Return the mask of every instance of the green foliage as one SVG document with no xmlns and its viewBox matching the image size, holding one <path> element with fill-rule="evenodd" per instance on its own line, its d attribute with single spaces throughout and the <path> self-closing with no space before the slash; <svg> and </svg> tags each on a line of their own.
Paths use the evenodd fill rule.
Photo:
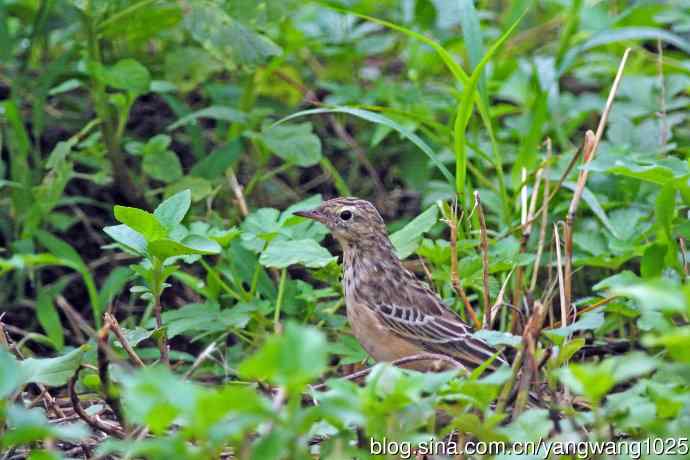
<svg viewBox="0 0 690 460">
<path fill-rule="evenodd" d="M 687 2 L 587 2 L 580 0 L 509 3 L 505 10 L 483 1 L 345 2 L 117 0 L 104 2 L 0 1 L 0 99 L 0 321 L 14 327 L 0 328 L 0 450 L 31 458 L 61 458 L 58 450 L 94 440 L 82 423 L 55 423 L 53 411 L 27 407 L 44 385 L 58 401 L 66 401 L 66 382 L 83 366 L 76 389 L 82 399 L 96 399 L 111 422 L 112 398 L 119 399 L 127 429 L 145 427 L 152 436 L 107 440 L 94 447 L 95 455 L 129 458 L 218 458 L 231 452 L 239 458 L 369 458 L 369 438 L 418 443 L 458 429 L 465 440 L 636 440 L 688 436 L 690 403 L 690 294 L 688 267 L 690 180 L 688 113 L 690 86 Z M 335 195 L 354 195 L 374 201 L 385 217 L 397 254 L 466 320 L 469 301 L 482 319 L 486 283 L 493 324 L 474 335 L 523 359 L 522 373 L 540 364 L 531 381 L 541 401 L 561 414 L 558 434 L 548 411 L 508 397 L 518 383 L 507 366 L 486 375 L 446 372 L 422 374 L 378 363 L 357 383 L 341 377 L 373 362 L 352 335 L 344 311 L 337 249 L 322 224 L 293 215 Z M 572 247 L 562 246 L 562 258 L 572 254 L 571 305 L 561 308 L 553 225 L 565 220 L 583 168 L 589 173 L 573 223 Z M 588 129 L 595 129 L 625 47 L 633 48 L 594 160 L 570 164 Z M 123 343 L 107 335 L 110 382 L 100 382 L 95 340 L 106 310 L 118 318 L 124 338 L 146 366 L 135 370 Z M 537 299 L 548 307 L 544 328 L 531 344 L 521 330 L 537 312 Z M 476 190 L 481 197 L 486 230 L 471 197 Z"/>
</svg>

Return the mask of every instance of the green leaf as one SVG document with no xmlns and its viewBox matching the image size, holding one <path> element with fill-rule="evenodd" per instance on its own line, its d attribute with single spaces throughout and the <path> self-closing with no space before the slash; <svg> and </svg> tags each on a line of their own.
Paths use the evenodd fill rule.
<svg viewBox="0 0 690 460">
<path fill-rule="evenodd" d="M 563 365 L 572 358 L 573 355 L 578 351 L 586 344 L 586 340 L 582 337 L 578 337 L 565 343 L 560 346 L 558 355 L 556 363 L 556 366 L 559 367 Z"/>
<path fill-rule="evenodd" d="M 404 259 L 413 253 L 418 247 L 424 233 L 430 230 L 437 221 L 438 209 L 436 206 L 432 206 L 414 219 L 398 231 L 390 235 L 390 239 L 399 258 Z"/>
<path fill-rule="evenodd" d="M 269 150 L 286 161 L 302 167 L 307 167 L 318 163 L 322 159 L 321 148 L 321 142 L 319 138 L 312 133 L 312 127 L 311 123 L 295 124 L 275 125 L 264 128 L 260 136 L 260 138 L 266 145 Z"/>
<path fill-rule="evenodd" d="M 106 234 L 107 234 L 126 249 L 140 256 L 145 256 L 147 252 L 146 251 L 147 244 L 145 238 L 139 233 L 135 231 L 126 225 L 117 225 L 115 226 L 108 226 L 103 229 Z"/>
<path fill-rule="evenodd" d="M 169 230 L 181 222 L 191 206 L 191 189 L 187 189 L 173 195 L 162 201 L 154 211 L 153 215 L 157 218 L 159 222 L 165 226 Z"/>
<path fill-rule="evenodd" d="M 665 347 L 671 358 L 679 362 L 690 364 L 690 353 L 687 352 L 690 350 L 690 326 L 683 326 L 681 327 L 675 327 L 659 336 L 646 335 L 641 342 L 647 347 Z"/>
<path fill-rule="evenodd" d="M 576 332 L 586 330 L 595 330 L 602 326 L 604 322 L 604 312 L 599 310 L 594 310 L 583 314 L 580 319 L 573 323 L 561 328 L 544 330 L 543 333 L 550 339 L 556 343 L 561 344 L 565 338 Z"/>
<path fill-rule="evenodd" d="M 53 302 L 54 292 L 49 292 L 44 289 L 39 291 L 36 301 L 36 312 L 37 318 L 41 326 L 53 344 L 56 350 L 61 351 L 64 346 L 64 335 L 62 326 L 58 312 Z"/>
<path fill-rule="evenodd" d="M 664 30 L 650 27 L 621 27 L 613 29 L 606 28 L 603 32 L 599 33 L 580 45 L 573 47 L 566 53 L 559 69 L 559 74 L 563 74 L 567 70 L 573 65 L 577 56 L 586 51 L 596 47 L 622 41 L 658 40 L 663 41 L 683 50 L 686 53 L 690 53 L 690 42 L 680 36 Z"/>
<path fill-rule="evenodd" d="M 138 346 L 141 342 L 150 338 L 153 334 L 155 330 L 148 330 L 141 327 L 137 327 L 134 329 L 127 329 L 123 328 L 123 332 L 126 339 L 129 344 L 133 347 Z M 120 342 L 115 340 L 114 345 L 119 348 L 122 348 L 122 344 L 118 343 Z"/>
<path fill-rule="evenodd" d="M 585 187 L 582 194 L 582 198 L 587 204 L 591 210 L 608 230 L 617 238 L 622 239 L 621 235 L 619 233 L 611 223 L 603 208 L 594 194 L 586 187 Z M 575 183 L 566 181 L 563 182 L 563 186 L 575 191 L 577 187 Z"/>
<path fill-rule="evenodd" d="M 192 201 L 197 202 L 209 196 L 214 191 L 211 182 L 201 177 L 196 177 L 187 175 L 179 180 L 166 186 L 165 191 L 166 195 L 174 194 L 186 189 L 191 189 Z"/>
<path fill-rule="evenodd" d="M 154 179 L 167 183 L 173 182 L 179 180 L 183 174 L 182 166 L 176 153 L 170 150 L 164 150 L 160 152 L 154 152 L 144 155 L 142 166 L 143 171 L 149 176 Z"/>
<path fill-rule="evenodd" d="M 256 65 L 264 63 L 269 58 L 280 54 L 282 49 L 266 37 L 250 30 L 227 15 L 225 11 L 214 3 L 203 1 L 191 3 L 189 12 L 185 15 L 184 24 L 191 35 L 197 41 L 210 53 L 230 68 L 240 65 Z"/>
<path fill-rule="evenodd" d="M 189 173 L 192 176 L 196 176 L 210 180 L 216 179 L 222 177 L 226 171 L 240 156 L 243 147 L 239 140 L 234 140 L 218 147 L 207 156 L 204 157 L 193 166 Z"/>
<path fill-rule="evenodd" d="M 77 271 L 81 276 L 87 289 L 92 311 L 96 325 L 100 326 L 102 308 L 95 281 L 88 267 L 79 254 L 71 245 L 48 232 L 41 230 L 37 230 L 35 235 L 39 242 L 45 247 L 54 255 L 67 262 L 66 264 Z"/>
<path fill-rule="evenodd" d="M 84 354 L 89 345 L 85 345 L 62 356 L 54 358 L 28 358 L 20 362 L 20 367 L 25 374 L 27 383 L 41 383 L 45 385 L 53 387 L 65 385 L 69 379 L 74 374 L 81 363 Z"/>
<path fill-rule="evenodd" d="M 206 118 L 236 123 L 243 123 L 246 121 L 246 117 L 245 113 L 230 107 L 220 106 L 210 106 L 203 109 L 187 114 L 168 126 L 166 131 L 172 131 L 182 126 L 185 126 L 195 122 L 201 118 Z"/>
<path fill-rule="evenodd" d="M 632 298 L 636 300 L 642 308 L 649 310 L 674 312 L 683 313 L 687 313 L 687 300 L 680 288 L 668 281 L 663 279 L 659 279 L 635 284 L 620 286 L 611 289 L 610 294 Z"/>
<path fill-rule="evenodd" d="M 0 439 L 0 447 L 7 448 L 11 446 L 26 445 L 46 440 L 63 439 L 67 441 L 75 442 L 88 436 L 89 432 L 85 425 L 81 422 L 60 424 L 50 423 L 46 417 L 44 411 L 38 408 L 28 409 L 16 404 L 11 404 L 7 409 L 6 414 L 7 424 L 9 428 Z"/>
<path fill-rule="evenodd" d="M 643 279 L 653 279 L 661 276 L 665 265 L 664 262 L 664 257 L 667 252 L 667 244 L 653 243 L 646 248 L 642 257 L 640 264 L 640 272 Z"/>
<path fill-rule="evenodd" d="M 472 73 L 467 83 L 463 89 L 462 97 L 456 111 L 456 116 L 454 124 L 454 147 L 456 159 L 456 172 L 455 176 L 456 192 L 462 197 L 464 190 L 466 178 L 467 163 L 466 146 L 466 131 L 472 111 L 476 88 L 485 66 L 517 27 L 524 17 L 528 10 L 526 9 L 517 19 L 499 38 L 489 49 Z"/>
<path fill-rule="evenodd" d="M 329 252 L 315 241 L 310 239 L 303 239 L 301 240 L 274 240 L 270 242 L 268 246 L 261 254 L 259 261 L 263 266 L 279 268 L 285 268 L 291 265 L 297 264 L 301 264 L 311 268 L 316 268 L 323 267 L 337 260 L 337 257 L 332 256 Z"/>
<path fill-rule="evenodd" d="M 448 170 L 438 158 L 432 149 L 418 136 L 408 129 L 388 118 L 380 114 L 362 109 L 342 106 L 344 107 L 322 108 L 303 110 L 277 121 L 274 125 L 277 125 L 292 119 L 303 116 L 326 113 L 346 113 L 368 121 L 386 126 L 396 131 L 403 137 L 409 140 L 425 153 L 444 176 L 451 185 L 454 179 Z"/>
<path fill-rule="evenodd" d="M 128 267 L 120 266 L 114 268 L 108 275 L 102 285 L 99 292 L 100 304 L 103 305 L 108 305 L 113 299 L 116 296 L 120 293 L 132 276 L 131 270 Z"/>
<path fill-rule="evenodd" d="M 148 243 L 148 253 L 163 260 L 172 257 L 197 254 L 202 255 L 218 254 L 221 250 L 220 246 L 217 242 L 196 235 L 192 235 L 181 242 L 179 242 L 166 238 L 156 240 Z"/>
<path fill-rule="evenodd" d="M 664 241 L 670 241 L 672 238 L 672 225 L 674 217 L 675 206 L 676 190 L 672 182 L 669 182 L 664 185 L 657 196 L 655 210 L 655 214 L 657 225 L 661 228 Z"/>
<path fill-rule="evenodd" d="M 513 347 L 518 347 L 522 342 L 522 337 L 505 332 L 485 329 L 482 330 L 476 331 L 473 335 L 485 341 L 492 346 L 505 345 Z"/>
<path fill-rule="evenodd" d="M 3 375 L 0 379 L 0 399 L 5 399 L 14 392 L 22 385 L 26 383 L 26 374 L 15 357 L 9 351 L 2 347 L 0 347 L 0 375 Z M 2 406 L 0 403 L 0 414 Z"/>
<path fill-rule="evenodd" d="M 118 61 L 114 66 L 105 69 L 104 74 L 105 83 L 114 88 L 128 91 L 136 95 L 144 94 L 149 91 L 150 81 L 150 74 L 147 68 L 134 59 L 129 58 Z"/>
<path fill-rule="evenodd" d="M 166 228 L 162 225 L 154 215 L 148 212 L 138 208 L 128 207 L 116 205 L 114 211 L 115 218 L 120 222 L 126 225 L 144 237 L 147 242 L 153 241 L 167 236 L 168 232 Z"/>
<path fill-rule="evenodd" d="M 306 384 L 318 377 L 325 371 L 327 364 L 327 343 L 323 333 L 316 329 L 290 322 L 285 326 L 284 336 L 271 336 L 258 352 L 241 363 L 237 372 L 243 377 L 264 380 L 280 385 L 285 385 L 289 393 L 295 394 L 303 389 Z"/>
</svg>

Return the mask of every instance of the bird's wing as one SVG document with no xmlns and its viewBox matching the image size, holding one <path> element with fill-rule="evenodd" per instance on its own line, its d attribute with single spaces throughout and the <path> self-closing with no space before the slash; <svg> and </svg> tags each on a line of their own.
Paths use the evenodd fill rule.
<svg viewBox="0 0 690 460">
<path fill-rule="evenodd" d="M 484 341 L 472 335 L 472 329 L 458 318 L 451 314 L 432 314 L 413 306 L 381 302 L 371 306 L 383 322 L 397 335 L 418 345 L 430 353 L 437 353 L 449 356 L 471 370 L 477 367 L 496 354 L 496 350 Z M 506 363 L 504 359 L 499 353 L 489 367 L 494 368 Z"/>
</svg>

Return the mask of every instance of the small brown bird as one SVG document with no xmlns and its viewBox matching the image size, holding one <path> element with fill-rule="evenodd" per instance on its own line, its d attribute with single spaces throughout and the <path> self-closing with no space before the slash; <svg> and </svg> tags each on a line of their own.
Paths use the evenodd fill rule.
<svg viewBox="0 0 690 460">
<path fill-rule="evenodd" d="M 296 215 L 315 220 L 325 224 L 343 248 L 343 285 L 348 319 L 354 334 L 363 347 L 375 360 L 389 362 L 421 353 L 441 354 L 450 357 L 470 370 L 474 369 L 496 354 L 496 350 L 482 340 L 473 336 L 471 328 L 443 303 L 441 299 L 423 282 L 402 265 L 387 234 L 385 223 L 376 208 L 367 201 L 355 198 L 336 198 L 323 202 L 317 209 L 295 212 Z M 438 362 L 422 361 L 405 366 L 424 371 L 438 369 Z M 506 361 L 499 354 L 492 363 L 493 369 Z"/>
</svg>

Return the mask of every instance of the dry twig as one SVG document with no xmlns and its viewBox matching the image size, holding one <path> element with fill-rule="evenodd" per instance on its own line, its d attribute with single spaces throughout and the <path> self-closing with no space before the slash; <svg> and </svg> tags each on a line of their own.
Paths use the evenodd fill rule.
<svg viewBox="0 0 690 460">
<path fill-rule="evenodd" d="M 484 308 L 483 327 L 490 328 L 491 318 L 490 312 L 491 308 L 489 297 L 489 268 L 488 247 L 488 243 L 486 223 L 478 190 L 474 194 L 475 202 L 475 206 L 477 210 L 480 228 L 480 233 L 482 260 L 482 270 L 483 290 L 482 295 Z"/>
<path fill-rule="evenodd" d="M 126 433 L 118 427 L 107 424 L 94 417 L 91 417 L 81 406 L 75 387 L 79 374 L 83 367 L 79 367 L 74 375 L 70 379 L 68 385 L 68 390 L 69 396 L 73 409 L 79 416 L 83 420 L 90 426 L 96 430 L 101 431 L 111 436 L 123 439 L 126 437 Z"/>
<path fill-rule="evenodd" d="M 461 299 L 466 311 L 475 327 L 479 329 L 481 324 L 467 297 L 466 293 L 463 287 L 459 276 L 458 261 L 458 253 L 457 246 L 459 220 L 457 202 L 455 200 L 450 208 L 450 215 L 446 216 L 445 222 L 449 225 L 450 233 L 451 270 L 451 283 L 455 292 Z"/>
<path fill-rule="evenodd" d="M 565 292 L 563 274 L 560 241 L 558 230 L 558 225 L 554 222 L 554 243 L 556 248 L 557 264 L 558 281 L 560 296 L 561 322 L 563 326 L 567 326 L 568 322 L 567 313 Z"/>
<path fill-rule="evenodd" d="M 566 303 L 565 308 L 569 308 L 572 294 L 572 241 L 574 220 L 576 212 L 588 178 L 588 167 L 595 156 L 597 149 L 603 135 L 606 123 L 611 110 L 614 98 L 620 84 L 625 65 L 631 49 L 629 47 L 624 53 L 618 68 L 618 70 L 610 91 L 595 134 L 590 131 L 586 132 L 583 150 L 583 167 L 580 172 L 576 186 L 568 211 L 565 224 L 564 236 L 565 250 L 565 270 L 564 299 Z"/>
<path fill-rule="evenodd" d="M 144 363 L 131 346 L 125 336 L 117 320 L 113 315 L 109 313 L 104 313 L 104 321 L 109 327 L 112 331 L 134 364 L 139 367 L 145 367 Z"/>
</svg>

